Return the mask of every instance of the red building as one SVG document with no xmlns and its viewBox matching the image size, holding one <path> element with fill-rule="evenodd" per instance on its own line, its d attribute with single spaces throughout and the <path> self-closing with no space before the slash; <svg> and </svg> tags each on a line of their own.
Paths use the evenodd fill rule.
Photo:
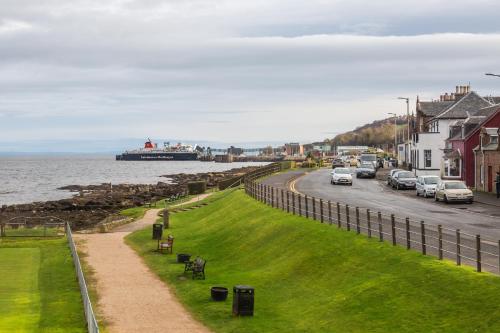
<svg viewBox="0 0 500 333">
<path fill-rule="evenodd" d="M 460 179 L 466 182 L 466 186 L 476 187 L 475 176 L 475 162 L 474 149 L 479 145 L 481 128 L 496 128 L 500 127 L 500 106 L 499 104 L 481 109 L 464 120 L 458 120 L 453 124 L 450 125 L 450 135 L 447 140 L 443 163 L 444 167 L 444 173 L 443 178 L 448 179 Z"/>
</svg>

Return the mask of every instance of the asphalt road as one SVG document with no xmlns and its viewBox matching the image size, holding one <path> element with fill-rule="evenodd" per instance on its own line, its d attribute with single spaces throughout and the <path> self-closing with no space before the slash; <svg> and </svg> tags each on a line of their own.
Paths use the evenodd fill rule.
<svg viewBox="0 0 500 333">
<path fill-rule="evenodd" d="M 456 204 L 436 203 L 433 198 L 426 198 L 416 197 L 414 190 L 400 191 L 393 190 L 383 182 L 375 179 L 357 179 L 353 177 L 353 186 L 335 185 L 330 185 L 330 169 L 321 169 L 321 170 L 308 173 L 295 181 L 294 188 L 300 193 L 353 206 L 357 206 L 361 208 L 368 208 L 374 211 L 380 211 L 385 214 L 393 214 L 402 218 L 408 217 L 412 220 L 435 224 L 441 224 L 444 228 L 458 229 L 471 234 L 479 234 L 483 237 L 494 241 L 500 239 L 500 208 L 493 206 L 479 203 L 467 204 Z M 287 174 L 269 178 L 266 182 L 275 186 L 279 184 L 283 185 L 287 183 Z"/>
</svg>

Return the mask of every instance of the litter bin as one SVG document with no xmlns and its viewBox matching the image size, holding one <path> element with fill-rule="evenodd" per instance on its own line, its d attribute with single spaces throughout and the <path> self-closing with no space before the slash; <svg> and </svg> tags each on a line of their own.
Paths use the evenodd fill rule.
<svg viewBox="0 0 500 333">
<path fill-rule="evenodd" d="M 238 316 L 253 316 L 254 306 L 254 288 L 250 286 L 238 285 L 233 287 L 233 315 Z"/>
<path fill-rule="evenodd" d="M 155 240 L 161 240 L 162 238 L 163 225 L 156 223 L 158 224 L 153 224 L 153 232 L 152 239 Z"/>
</svg>

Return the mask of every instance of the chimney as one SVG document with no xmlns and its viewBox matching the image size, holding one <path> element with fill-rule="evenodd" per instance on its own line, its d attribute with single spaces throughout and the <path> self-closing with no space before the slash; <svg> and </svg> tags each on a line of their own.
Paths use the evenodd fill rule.
<svg viewBox="0 0 500 333">
<path fill-rule="evenodd" d="M 444 98 L 445 101 L 449 101 L 450 99 L 449 94 L 447 93 L 445 93 Z"/>
<path fill-rule="evenodd" d="M 456 86 L 456 94 L 460 94 L 460 87 L 458 86 Z"/>
<path fill-rule="evenodd" d="M 450 95 L 450 101 L 454 101 L 455 99 L 455 95 L 456 94 L 452 93 Z"/>
</svg>

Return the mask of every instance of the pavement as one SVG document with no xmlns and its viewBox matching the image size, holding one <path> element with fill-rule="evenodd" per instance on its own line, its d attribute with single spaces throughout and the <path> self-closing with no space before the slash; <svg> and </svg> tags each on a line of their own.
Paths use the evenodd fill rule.
<svg viewBox="0 0 500 333">
<path fill-rule="evenodd" d="M 117 228 L 109 233 L 85 234 L 74 235 L 79 241 L 78 245 L 86 255 L 86 261 L 95 273 L 97 292 L 99 296 L 97 308 L 107 324 L 107 331 L 112 333 L 153 332 L 206 333 L 211 331 L 194 319 L 178 300 L 168 286 L 153 273 L 149 269 L 139 255 L 125 243 L 124 238 L 132 232 L 149 226 L 156 221 L 159 209 L 150 209 L 141 220 Z M 195 198 L 192 202 L 199 199 Z"/>
<path fill-rule="evenodd" d="M 263 183 L 280 188 L 292 188 L 301 193 L 320 198 L 363 208 L 369 208 L 374 211 L 380 211 L 385 214 L 394 214 L 399 217 L 408 217 L 414 220 L 439 225 L 452 229 L 458 229 L 474 235 L 478 234 L 487 239 L 495 241 L 500 240 L 500 207 L 496 201 L 484 194 L 480 195 L 473 204 L 448 204 L 441 202 L 436 202 L 431 198 L 416 197 L 414 190 L 398 191 L 394 190 L 386 185 L 383 174 L 386 170 L 382 169 L 377 179 L 353 179 L 353 186 L 330 185 L 330 169 L 321 169 L 314 172 L 294 171 L 267 178 Z"/>
</svg>

